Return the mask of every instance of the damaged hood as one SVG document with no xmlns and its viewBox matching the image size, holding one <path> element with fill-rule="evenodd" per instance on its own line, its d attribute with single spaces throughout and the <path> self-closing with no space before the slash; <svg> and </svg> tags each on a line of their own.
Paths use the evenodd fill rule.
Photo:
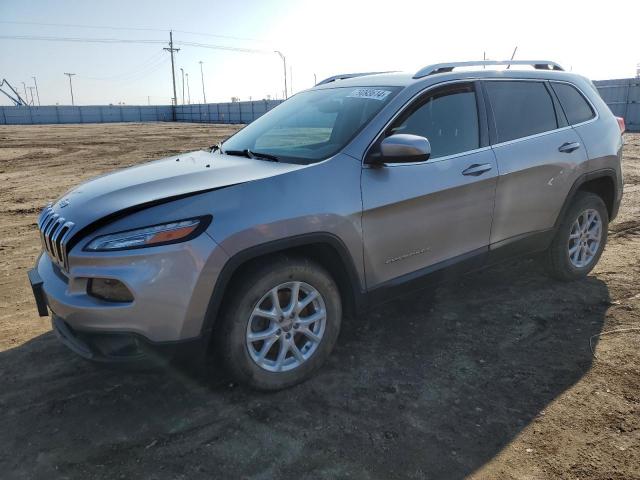
<svg viewBox="0 0 640 480">
<path fill-rule="evenodd" d="M 55 213 L 75 224 L 74 230 L 84 227 L 102 218 L 130 208 L 178 197 L 209 191 L 282 174 L 307 167 L 303 165 L 273 162 L 221 154 L 219 152 L 195 151 L 132 167 L 92 179 L 69 191 L 57 200 L 52 207 Z"/>
</svg>

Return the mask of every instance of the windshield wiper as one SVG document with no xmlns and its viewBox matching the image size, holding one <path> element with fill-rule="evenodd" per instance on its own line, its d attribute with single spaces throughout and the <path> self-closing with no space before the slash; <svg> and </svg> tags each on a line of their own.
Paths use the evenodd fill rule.
<svg viewBox="0 0 640 480">
<path fill-rule="evenodd" d="M 242 150 L 225 150 L 220 152 L 224 154 L 238 156 L 242 156 L 253 159 L 262 159 L 275 162 L 279 162 L 280 160 L 278 157 L 267 153 L 259 152 L 255 152 L 248 149 Z"/>
</svg>

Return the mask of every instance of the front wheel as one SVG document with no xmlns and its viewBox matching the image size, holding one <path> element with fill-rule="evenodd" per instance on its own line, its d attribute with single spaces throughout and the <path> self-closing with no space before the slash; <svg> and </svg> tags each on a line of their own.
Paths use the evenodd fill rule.
<svg viewBox="0 0 640 480">
<path fill-rule="evenodd" d="M 222 324 L 217 341 L 227 369 L 240 382 L 261 390 L 276 390 L 288 387 L 307 379 L 328 357 L 336 341 L 340 328 L 342 312 L 340 295 L 335 282 L 329 273 L 317 263 L 303 258 L 289 258 L 283 256 L 260 264 L 242 274 L 232 286 L 234 293 L 223 310 Z"/>
<path fill-rule="evenodd" d="M 547 262 L 549 273 L 556 278 L 567 281 L 585 277 L 596 265 L 606 245 L 609 219 L 607 210 L 603 201 L 598 195 L 587 192 L 579 192 L 568 209 L 557 231 L 553 241 L 547 253 Z"/>
</svg>

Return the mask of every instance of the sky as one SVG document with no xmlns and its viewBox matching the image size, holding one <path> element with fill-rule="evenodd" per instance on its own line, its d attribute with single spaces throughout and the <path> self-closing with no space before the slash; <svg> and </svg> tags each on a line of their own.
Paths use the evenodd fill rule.
<svg viewBox="0 0 640 480">
<path fill-rule="evenodd" d="M 516 59 L 548 59 L 595 80 L 634 77 L 640 58 L 640 0 L 611 0 L 604 2 L 563 0 L 511 1 L 444 1 L 256 0 L 107 1 L 89 0 L 0 0 L 0 79 L 5 78 L 30 101 L 35 75 L 41 105 L 71 104 L 68 73 L 76 73 L 72 78 L 75 104 L 85 105 L 125 103 L 131 105 L 170 104 L 173 94 L 169 53 L 162 49 L 168 46 L 169 30 L 174 30 L 176 82 L 178 103 L 186 102 L 203 102 L 203 84 L 207 102 L 283 97 L 283 63 L 275 49 L 286 56 L 288 81 L 293 93 L 312 87 L 314 82 L 337 73 L 398 70 L 413 72 L 431 63 L 482 59 L 483 55 L 496 60 L 508 59 L 517 45 Z M 64 37 L 81 41 L 36 40 L 32 37 Z M 89 43 L 86 39 L 110 39 L 118 42 Z M 0 105 L 12 105 L 11 101 L 0 94 Z M 210 48 L 218 45 L 232 50 Z"/>
</svg>

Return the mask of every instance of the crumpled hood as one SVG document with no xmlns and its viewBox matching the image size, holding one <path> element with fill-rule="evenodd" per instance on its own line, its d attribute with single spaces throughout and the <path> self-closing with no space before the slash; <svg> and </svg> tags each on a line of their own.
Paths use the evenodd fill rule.
<svg viewBox="0 0 640 480">
<path fill-rule="evenodd" d="M 141 205 L 154 203 L 165 199 L 203 192 L 278 175 L 306 167 L 302 165 L 272 162 L 203 151 L 195 151 L 124 169 L 92 179 L 71 190 L 58 199 L 53 206 L 53 210 L 61 216 L 75 224 L 75 231 L 109 215 Z"/>
</svg>

